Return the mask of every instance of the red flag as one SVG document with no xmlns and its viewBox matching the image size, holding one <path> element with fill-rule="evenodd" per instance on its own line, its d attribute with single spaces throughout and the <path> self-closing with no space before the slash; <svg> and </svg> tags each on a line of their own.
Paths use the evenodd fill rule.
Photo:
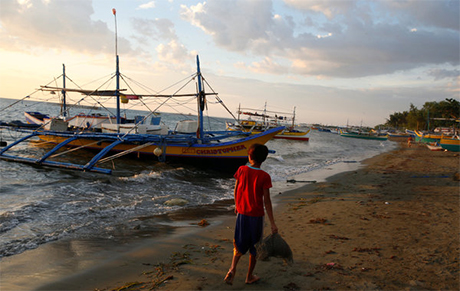
<svg viewBox="0 0 460 291">
<path fill-rule="evenodd" d="M 116 15 L 116 9 L 114 8 L 112 9 L 113 15 Z"/>
</svg>

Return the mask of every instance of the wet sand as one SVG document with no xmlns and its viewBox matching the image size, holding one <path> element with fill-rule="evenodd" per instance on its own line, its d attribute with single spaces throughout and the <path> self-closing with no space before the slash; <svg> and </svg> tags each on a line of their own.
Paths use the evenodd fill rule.
<svg viewBox="0 0 460 291">
<path fill-rule="evenodd" d="M 459 290 L 459 182 L 454 173 L 459 173 L 460 161 L 459 154 L 450 152 L 433 152 L 422 146 L 406 147 L 403 143 L 401 148 L 364 161 L 366 167 L 333 176 L 324 182 L 306 185 L 294 190 L 274 194 L 276 220 L 282 236 L 289 244 L 294 254 L 294 263 L 290 265 L 278 258 L 258 262 L 254 273 L 262 279 L 252 286 L 244 283 L 248 262 L 247 254 L 241 259 L 233 285 L 224 284 L 223 279 L 231 264 L 234 218 L 228 201 L 216 206 L 215 215 L 208 215 L 198 208 L 187 213 L 173 214 L 158 218 L 169 226 L 163 236 L 144 240 L 128 251 L 124 248 L 109 248 L 111 254 L 80 261 L 84 264 L 71 276 L 62 276 L 47 281 L 37 277 L 37 282 L 33 285 L 34 275 L 21 273 L 20 267 L 32 264 L 46 266 L 46 258 L 57 248 L 50 244 L 1 262 L 10 269 L 17 267 L 18 276 L 16 285 L 26 290 L 34 289 L 45 290 L 296 290 L 374 290 L 378 289 L 397 290 Z M 204 218 L 209 225 L 205 226 L 196 225 Z M 59 272 L 59 266 L 54 266 L 55 272 Z M 61 261 L 65 268 L 65 257 Z M 53 270 L 48 271 L 52 279 Z M 101 245 L 101 255 L 105 248 Z"/>
</svg>

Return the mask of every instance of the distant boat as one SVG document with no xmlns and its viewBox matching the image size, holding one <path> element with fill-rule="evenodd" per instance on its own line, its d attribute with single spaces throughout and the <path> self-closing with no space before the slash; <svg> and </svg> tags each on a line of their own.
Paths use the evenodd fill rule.
<svg viewBox="0 0 460 291">
<path fill-rule="evenodd" d="M 47 114 L 43 114 L 39 112 L 34 112 L 30 111 L 24 113 L 26 121 L 28 124 L 37 125 L 42 125 L 45 123 L 45 119 L 49 119 L 50 118 Z"/>
<path fill-rule="evenodd" d="M 416 135 L 406 132 L 400 132 L 390 133 L 389 131 L 388 136 L 388 140 L 393 141 L 407 141 L 410 137 L 414 138 L 415 136 Z"/>
<path fill-rule="evenodd" d="M 295 106 L 292 114 L 288 113 L 269 111 L 267 111 L 265 107 L 262 113 L 257 113 L 256 109 L 243 108 L 239 107 L 237 124 L 229 122 L 226 123 L 226 127 L 228 131 L 238 131 L 249 132 L 252 134 L 259 134 L 267 130 L 281 126 L 286 128 L 272 138 L 277 139 L 282 139 L 302 141 L 309 141 L 311 128 L 307 128 L 303 130 L 294 129 L 297 127 L 295 123 Z M 241 119 L 241 115 L 249 116 L 247 119 Z"/>
<path fill-rule="evenodd" d="M 321 132 L 331 132 L 331 129 L 330 129 L 326 127 L 322 127 L 318 128 L 318 131 Z"/>
<path fill-rule="evenodd" d="M 453 136 L 455 137 L 449 138 L 445 137 L 441 138 L 439 144 L 443 149 L 454 152 L 459 152 L 460 150 L 460 140 L 458 136 Z"/>
<path fill-rule="evenodd" d="M 341 129 L 340 136 L 352 138 L 366 139 L 371 140 L 379 140 L 383 141 L 388 139 L 388 137 L 386 136 L 381 136 L 372 134 L 368 132 L 342 131 Z"/>
</svg>

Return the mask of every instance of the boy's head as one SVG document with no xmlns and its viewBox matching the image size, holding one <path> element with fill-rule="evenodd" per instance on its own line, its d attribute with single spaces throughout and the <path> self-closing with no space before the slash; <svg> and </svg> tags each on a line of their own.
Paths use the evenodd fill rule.
<svg viewBox="0 0 460 291">
<path fill-rule="evenodd" d="M 268 149 L 265 145 L 259 144 L 256 143 L 251 145 L 248 150 L 248 155 L 249 155 L 251 159 L 260 164 L 264 162 L 266 159 L 268 155 Z"/>
</svg>

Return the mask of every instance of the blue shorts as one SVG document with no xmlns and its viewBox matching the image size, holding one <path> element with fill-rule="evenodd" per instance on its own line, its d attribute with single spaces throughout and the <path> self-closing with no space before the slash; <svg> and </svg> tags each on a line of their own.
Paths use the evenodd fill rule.
<svg viewBox="0 0 460 291">
<path fill-rule="evenodd" d="M 236 222 L 234 238 L 234 243 L 235 249 L 234 251 L 235 255 L 243 255 L 249 250 L 250 254 L 256 256 L 256 250 L 255 246 L 261 239 L 263 235 L 263 230 L 264 216 L 258 217 L 247 216 L 242 214 L 238 214 Z"/>
</svg>

